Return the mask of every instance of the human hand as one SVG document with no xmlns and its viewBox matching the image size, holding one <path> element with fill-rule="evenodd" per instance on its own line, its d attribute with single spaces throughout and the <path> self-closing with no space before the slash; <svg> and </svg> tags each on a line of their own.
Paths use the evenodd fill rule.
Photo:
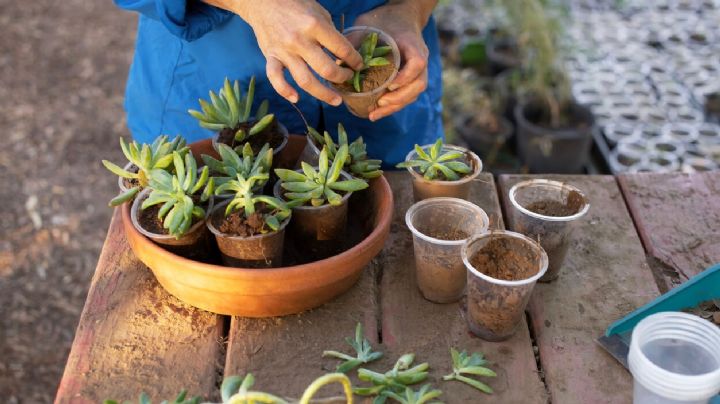
<svg viewBox="0 0 720 404">
<path fill-rule="evenodd" d="M 401 55 L 402 65 L 396 77 L 388 87 L 389 91 L 379 99 L 377 103 L 378 107 L 370 113 L 369 120 L 375 121 L 392 114 L 400 110 L 417 99 L 420 94 L 427 88 L 428 80 L 428 74 L 427 67 L 429 52 L 422 36 L 422 30 L 427 21 L 426 10 L 420 10 L 411 2 L 398 2 L 384 5 L 370 11 L 358 17 L 354 25 L 363 25 L 376 27 L 384 31 L 396 41 Z M 428 10 L 432 12 L 432 6 Z"/>
<path fill-rule="evenodd" d="M 341 105 L 342 99 L 337 92 L 321 83 L 311 71 L 311 69 L 330 82 L 340 83 L 348 80 L 353 76 L 353 71 L 336 63 L 334 59 L 325 52 L 323 47 L 351 68 L 358 69 L 362 67 L 362 58 L 347 39 L 335 29 L 330 14 L 314 0 L 266 0 L 262 2 L 246 1 L 234 2 L 232 11 L 238 14 L 252 27 L 261 50 L 267 60 L 266 73 L 270 82 L 278 93 L 292 103 L 296 103 L 300 97 L 297 92 L 285 79 L 282 69 L 287 68 L 297 84 L 314 97 L 335 106 Z"/>
</svg>

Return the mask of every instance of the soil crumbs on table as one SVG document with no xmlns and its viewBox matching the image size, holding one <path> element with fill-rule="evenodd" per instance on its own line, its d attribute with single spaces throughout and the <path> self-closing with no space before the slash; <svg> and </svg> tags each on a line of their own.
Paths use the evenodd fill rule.
<svg viewBox="0 0 720 404">
<path fill-rule="evenodd" d="M 584 199 L 582 195 L 575 191 L 571 191 L 568 195 L 566 202 L 562 203 L 554 200 L 544 200 L 536 201 L 524 207 L 531 211 L 545 216 L 558 217 L 562 217 L 571 216 L 579 212 L 582 208 L 584 204 Z"/>
<path fill-rule="evenodd" d="M 130 140 L 123 109 L 125 84 L 132 55 L 137 14 L 122 11 L 109 2 L 72 0 L 63 2 L 39 0 L 30 2 L 3 2 L 0 14 L 0 69 L 6 73 L 0 75 L 0 128 L 5 144 L 0 153 L 0 337 L 0 400 L 4 403 L 53 403 L 113 210 L 106 205 L 119 191 L 117 178 L 100 164 L 101 158 L 118 163 L 126 161 L 119 146 L 119 137 Z"/>
<path fill-rule="evenodd" d="M 496 279 L 512 281 L 526 279 L 534 275 L 538 272 L 538 261 L 540 257 L 531 251 L 522 241 L 513 239 L 501 238 L 493 238 L 470 258 L 470 263 L 480 272 L 491 277 Z"/>
</svg>

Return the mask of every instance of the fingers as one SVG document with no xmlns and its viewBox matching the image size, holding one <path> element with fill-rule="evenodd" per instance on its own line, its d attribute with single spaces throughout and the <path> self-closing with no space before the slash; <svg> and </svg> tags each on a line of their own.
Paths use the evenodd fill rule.
<svg viewBox="0 0 720 404">
<path fill-rule="evenodd" d="M 426 70 L 421 73 L 419 78 L 407 85 L 395 91 L 389 92 L 379 99 L 377 103 L 378 107 L 370 113 L 369 118 L 372 121 L 376 121 L 392 114 L 402 109 L 416 100 L 421 93 L 427 88 L 427 72 Z"/>
<path fill-rule="evenodd" d="M 405 62 L 395 79 L 389 86 L 390 92 L 407 85 L 417 79 L 424 72 L 426 72 L 428 55 L 427 47 L 423 44 L 410 43 L 398 41 L 399 47 L 402 55 Z"/>
<path fill-rule="evenodd" d="M 282 63 L 274 57 L 270 56 L 267 57 L 266 72 L 268 78 L 271 84 L 277 92 L 280 95 L 292 103 L 297 103 L 299 97 L 297 92 L 286 80 L 283 73 L 284 67 Z"/>
<path fill-rule="evenodd" d="M 350 79 L 353 75 L 352 70 L 340 66 L 324 52 L 318 44 L 311 44 L 303 47 L 301 57 L 308 63 L 310 67 L 326 80 L 336 83 L 341 83 Z"/>
<path fill-rule="evenodd" d="M 316 38 L 319 43 L 339 59 L 343 61 L 354 70 L 360 70 L 363 66 L 363 62 L 362 58 L 356 49 L 352 45 L 347 38 L 332 27 L 331 29 L 322 29 L 317 31 Z"/>
<path fill-rule="evenodd" d="M 314 97 L 331 105 L 336 106 L 341 105 L 342 98 L 335 92 L 321 83 L 312 73 L 309 69 L 307 64 L 300 58 L 296 56 L 288 56 L 285 61 L 286 66 L 297 84 Z"/>
</svg>

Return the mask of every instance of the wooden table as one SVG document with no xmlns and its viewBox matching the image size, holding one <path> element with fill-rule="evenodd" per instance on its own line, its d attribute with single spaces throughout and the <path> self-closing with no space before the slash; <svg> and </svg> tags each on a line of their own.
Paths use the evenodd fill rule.
<svg viewBox="0 0 720 404">
<path fill-rule="evenodd" d="M 164 292 L 150 271 L 134 257 L 124 237 L 118 212 L 113 217 L 56 399 L 60 403 L 96 403 L 105 398 L 133 399 L 143 390 L 155 400 L 170 398 L 185 387 L 193 394 L 218 401 L 218 386 L 224 375 L 254 373 L 256 388 L 296 398 L 313 378 L 335 369 L 336 361 L 320 358 L 323 349 L 347 350 L 343 338 L 352 335 L 356 322 L 363 322 L 367 335 L 386 356 L 372 369 L 387 370 L 401 353 L 416 352 L 418 360 L 431 362 L 431 382 L 445 392 L 441 398 L 448 403 L 491 402 L 514 403 L 606 403 L 631 402 L 632 377 L 593 341 L 613 321 L 720 260 L 720 172 L 704 174 L 643 174 L 627 176 L 542 176 L 572 183 L 587 193 L 592 205 L 576 232 L 559 281 L 549 284 L 538 284 L 527 310 L 527 318 L 513 339 L 495 344 L 474 338 L 466 328 L 462 304 L 437 305 L 423 300 L 415 286 L 412 238 L 404 223 L 404 213 L 412 203 L 411 185 L 407 173 L 387 173 L 395 194 L 395 216 L 385 250 L 368 265 L 361 280 L 351 291 L 323 307 L 297 315 L 259 320 L 216 315 L 188 306 Z M 449 347 L 485 352 L 499 376 L 488 381 L 496 393 L 488 397 L 462 384 L 439 381 L 451 370 Z M 493 228 L 503 228 L 509 187 L 526 176 L 501 176 L 497 185 L 490 174 L 482 174 L 475 182 L 470 199 L 488 212 Z"/>
</svg>

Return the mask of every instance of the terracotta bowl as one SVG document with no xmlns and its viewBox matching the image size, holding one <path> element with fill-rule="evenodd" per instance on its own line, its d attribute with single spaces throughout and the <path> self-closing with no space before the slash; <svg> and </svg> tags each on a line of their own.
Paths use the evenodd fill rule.
<svg viewBox="0 0 720 404">
<path fill-rule="evenodd" d="M 385 178 L 381 177 L 372 181 L 368 190 L 373 212 L 372 229 L 369 235 L 358 244 L 336 256 L 306 264 L 268 269 L 234 268 L 192 261 L 171 253 L 155 244 L 136 230 L 130 220 L 130 204 L 126 203 L 121 207 L 124 227 L 130 246 L 137 257 L 152 270 L 160 284 L 171 294 L 191 305 L 215 313 L 248 317 L 266 317 L 293 314 L 322 305 L 350 289 L 360 277 L 366 264 L 381 251 L 388 234 L 393 213 L 393 198 L 391 189 Z M 283 157 L 288 160 L 298 156 L 305 145 L 305 137 L 291 135 Z M 214 153 L 210 139 L 189 145 L 195 156 Z"/>
</svg>

